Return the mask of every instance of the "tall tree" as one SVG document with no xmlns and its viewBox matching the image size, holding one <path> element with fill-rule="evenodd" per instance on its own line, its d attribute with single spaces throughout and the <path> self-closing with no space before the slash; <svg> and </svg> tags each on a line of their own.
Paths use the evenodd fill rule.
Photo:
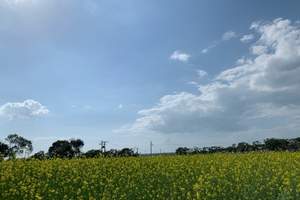
<svg viewBox="0 0 300 200">
<path fill-rule="evenodd" d="M 72 139 L 71 138 L 70 143 L 72 147 L 74 152 L 75 152 L 75 156 L 79 156 L 81 153 L 81 149 L 84 145 L 84 142 L 82 140 L 78 139 Z"/>
<path fill-rule="evenodd" d="M 23 154 L 24 156 L 25 157 L 30 154 L 33 150 L 32 142 L 29 140 L 16 134 L 11 134 L 7 136 L 5 140 L 9 143 L 9 157 L 11 158 L 15 158 L 17 154 L 18 155 Z"/>
</svg>

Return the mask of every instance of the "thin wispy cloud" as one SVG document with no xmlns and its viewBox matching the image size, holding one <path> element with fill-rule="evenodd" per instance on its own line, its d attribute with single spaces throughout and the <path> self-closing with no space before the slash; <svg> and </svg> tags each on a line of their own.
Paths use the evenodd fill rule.
<svg viewBox="0 0 300 200">
<path fill-rule="evenodd" d="M 208 53 L 211 49 L 215 48 L 219 43 L 220 42 L 215 42 L 209 46 L 208 47 L 201 50 L 201 53 L 204 54 Z"/>
<path fill-rule="evenodd" d="M 243 35 L 240 39 L 241 42 L 246 43 L 247 43 L 253 40 L 254 39 L 254 35 L 252 34 L 246 34 L 248 35 Z"/>
<path fill-rule="evenodd" d="M 229 31 L 225 32 L 222 36 L 222 40 L 225 41 L 232 39 L 238 36 L 237 35 L 234 31 Z"/>
<path fill-rule="evenodd" d="M 187 53 L 183 52 L 179 50 L 174 51 L 172 54 L 171 54 L 169 58 L 172 60 L 183 62 L 186 62 L 190 59 L 191 55 Z"/>
<path fill-rule="evenodd" d="M 228 31 L 224 33 L 223 34 L 221 38 L 221 39 L 214 41 L 212 44 L 205 48 L 201 50 L 201 53 L 204 54 L 208 53 L 210 51 L 215 48 L 223 42 L 228 41 L 237 37 L 238 37 L 238 34 L 233 31 Z"/>
<path fill-rule="evenodd" d="M 208 74 L 206 71 L 202 70 L 197 70 L 197 74 L 199 79 L 201 79 L 207 76 Z"/>
</svg>

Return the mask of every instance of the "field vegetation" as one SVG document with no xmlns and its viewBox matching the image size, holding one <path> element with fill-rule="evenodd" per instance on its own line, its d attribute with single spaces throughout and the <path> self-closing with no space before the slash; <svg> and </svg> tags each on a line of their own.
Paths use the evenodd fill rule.
<svg viewBox="0 0 300 200">
<path fill-rule="evenodd" d="M 282 152 L 254 152 L 250 153 L 222 153 L 199 155 L 171 156 L 105 158 L 52 159 L 46 160 L 26 160 L 19 159 L 0 162 L 0 199 L 10 200 L 23 199 L 146 199 L 262 199 L 268 200 L 281 199 L 300 199 L 300 153 Z"/>
</svg>

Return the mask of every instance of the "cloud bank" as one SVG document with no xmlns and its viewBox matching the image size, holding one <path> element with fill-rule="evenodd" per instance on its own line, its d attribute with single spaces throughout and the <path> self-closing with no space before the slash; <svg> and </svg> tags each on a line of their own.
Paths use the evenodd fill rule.
<svg viewBox="0 0 300 200">
<path fill-rule="evenodd" d="M 40 103 L 36 101 L 29 99 L 22 102 L 10 102 L 6 103 L 0 107 L 0 116 L 10 119 L 22 118 L 26 118 L 39 117 L 45 115 L 49 113 L 49 110 L 44 106 Z"/>
<path fill-rule="evenodd" d="M 134 123 L 126 127 L 127 131 L 139 133 L 181 134 L 185 133 L 203 135 L 212 135 L 217 134 L 225 137 L 233 133 L 240 134 L 244 133 L 257 134 L 263 138 L 270 132 L 279 131 L 282 136 L 295 133 L 300 130 L 300 31 L 299 24 L 283 19 L 276 19 L 271 22 L 262 22 L 252 24 L 250 29 L 260 37 L 251 45 L 249 58 L 244 57 L 231 68 L 220 73 L 212 80 L 208 84 L 198 86 L 199 93 L 194 94 L 186 92 L 163 96 L 157 105 L 151 108 L 142 110 L 138 112 L 139 116 Z"/>
</svg>

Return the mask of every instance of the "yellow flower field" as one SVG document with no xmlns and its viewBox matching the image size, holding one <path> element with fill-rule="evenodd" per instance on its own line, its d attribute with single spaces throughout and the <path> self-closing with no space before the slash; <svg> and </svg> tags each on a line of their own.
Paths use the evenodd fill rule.
<svg viewBox="0 0 300 200">
<path fill-rule="evenodd" d="M 0 162 L 0 199 L 6 200 L 27 199 L 128 199 L 234 199 L 300 199 L 300 153 L 292 153 L 282 152 L 280 153 L 259 153 L 237 154 L 218 154 L 187 156 L 166 156 L 131 158 L 101 158 L 95 159 L 49 160 L 42 161 L 36 160 L 25 161 L 20 160 Z"/>
</svg>

